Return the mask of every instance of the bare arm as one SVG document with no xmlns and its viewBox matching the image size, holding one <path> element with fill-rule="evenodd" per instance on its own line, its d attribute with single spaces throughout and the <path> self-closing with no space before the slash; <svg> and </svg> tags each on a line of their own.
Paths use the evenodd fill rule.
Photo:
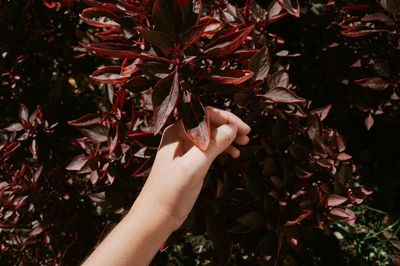
<svg viewBox="0 0 400 266">
<path fill-rule="evenodd" d="M 181 120 L 164 130 L 160 146 L 151 172 L 141 192 L 128 213 L 124 218 L 88 258 L 83 265 L 148 265 L 170 234 L 181 226 L 192 208 L 201 190 L 205 176 L 213 160 L 221 153 L 225 151 L 236 159 L 240 154 L 239 150 L 231 145 L 233 141 L 240 145 L 246 145 L 250 139 L 246 136 L 250 131 L 250 127 L 232 113 L 213 108 L 207 107 L 211 123 L 211 142 L 209 147 L 206 151 L 202 151 L 192 144 L 186 136 Z"/>
</svg>

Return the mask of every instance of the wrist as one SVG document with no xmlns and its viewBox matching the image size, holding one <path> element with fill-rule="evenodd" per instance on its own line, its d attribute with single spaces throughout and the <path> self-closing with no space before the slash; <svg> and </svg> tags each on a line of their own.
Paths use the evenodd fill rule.
<svg viewBox="0 0 400 266">
<path fill-rule="evenodd" d="M 157 232 L 161 229 L 169 233 L 169 234 L 178 229 L 183 223 L 186 217 L 178 217 L 173 214 L 172 211 L 166 209 L 164 205 L 155 197 L 152 192 L 147 190 L 144 188 L 129 211 L 128 215 L 135 216 L 140 219 L 141 219 L 146 223 L 150 222 L 157 226 Z"/>
</svg>

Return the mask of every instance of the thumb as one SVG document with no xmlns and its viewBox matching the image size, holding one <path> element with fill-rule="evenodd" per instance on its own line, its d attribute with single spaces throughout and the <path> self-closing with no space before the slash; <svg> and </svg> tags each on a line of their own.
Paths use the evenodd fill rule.
<svg viewBox="0 0 400 266">
<path fill-rule="evenodd" d="M 224 124 L 214 129 L 211 133 L 211 140 L 209 148 L 205 151 L 205 153 L 214 159 L 220 154 L 228 148 L 235 139 L 237 134 L 237 128 L 235 125 L 229 124 Z"/>
</svg>

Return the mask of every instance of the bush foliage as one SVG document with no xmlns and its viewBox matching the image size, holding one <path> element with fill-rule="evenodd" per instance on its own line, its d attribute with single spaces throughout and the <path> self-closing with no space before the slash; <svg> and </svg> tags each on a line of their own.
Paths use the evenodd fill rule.
<svg viewBox="0 0 400 266">
<path fill-rule="evenodd" d="M 399 164 L 397 156 L 399 125 L 399 48 L 399 6 L 395 0 L 369 1 L 255 1 L 180 0 L 38 1 L 33 0 L 24 2 L 0 2 L 0 24 L 5 26 L 0 45 L 1 96 L 0 145 L 0 261 L 5 264 L 77 264 L 127 211 L 139 192 L 150 170 L 163 128 L 181 118 L 188 136 L 199 148 L 206 149 L 209 141 L 209 125 L 204 106 L 209 105 L 234 112 L 252 127 L 250 144 L 241 148 L 241 158 L 234 160 L 223 155 L 212 165 L 198 201 L 183 227 L 172 235 L 155 259 L 153 264 L 196 265 L 211 262 L 217 265 L 331 265 L 372 263 L 386 265 L 395 262 L 400 253 L 399 230 Z"/>
</svg>

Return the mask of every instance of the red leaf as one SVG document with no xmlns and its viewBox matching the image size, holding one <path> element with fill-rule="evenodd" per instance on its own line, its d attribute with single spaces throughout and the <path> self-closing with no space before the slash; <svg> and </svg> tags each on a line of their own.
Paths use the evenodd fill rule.
<svg viewBox="0 0 400 266">
<path fill-rule="evenodd" d="M 287 12 L 296 17 L 300 17 L 300 6 L 298 0 L 277 0 L 278 2 Z M 292 3 L 293 2 L 295 3 Z"/>
<path fill-rule="evenodd" d="M 253 77 L 254 73 L 251 71 L 247 70 L 231 69 L 226 69 L 228 70 L 215 71 L 210 74 L 203 75 L 201 76 L 203 79 L 210 80 L 223 84 L 239 84 L 243 83 Z"/>
<path fill-rule="evenodd" d="M 229 33 L 220 37 L 216 40 L 208 45 L 206 51 L 204 52 L 204 56 L 207 57 L 219 57 L 224 56 L 231 53 L 241 46 L 242 43 L 253 29 L 253 26 L 249 26 L 251 27 L 248 27 L 232 33 Z"/>
<path fill-rule="evenodd" d="M 141 69 L 138 66 L 138 64 L 142 63 L 142 60 L 140 59 L 125 59 L 122 64 L 121 67 L 121 75 L 124 76 L 129 76 Z"/>
<path fill-rule="evenodd" d="M 199 24 L 203 25 L 207 25 L 204 31 L 201 36 L 203 38 L 211 39 L 209 38 L 211 38 L 223 28 L 223 24 L 217 19 L 209 16 L 205 16 L 200 19 Z"/>
<path fill-rule="evenodd" d="M 287 72 L 283 70 L 276 72 L 269 77 L 268 82 L 268 87 L 271 89 L 273 89 L 277 87 L 286 88 L 288 87 L 289 83 L 289 76 Z"/>
<path fill-rule="evenodd" d="M 142 50 L 134 46 L 126 44 L 116 43 L 108 43 L 103 43 L 87 44 L 81 43 L 81 45 L 88 50 L 95 52 L 100 55 L 109 56 L 115 58 L 124 58 L 122 59 L 131 58 L 137 58 L 150 59 L 168 62 L 170 62 L 168 59 L 161 57 L 148 54 L 142 52 Z"/>
<path fill-rule="evenodd" d="M 99 82 L 109 84 L 122 84 L 126 82 L 129 78 L 129 76 L 124 76 L 120 74 L 121 72 L 121 67 L 119 66 L 108 66 L 97 70 L 92 73 L 91 78 Z"/>
<path fill-rule="evenodd" d="M 268 91 L 268 92 L 263 95 L 259 95 L 266 98 L 274 102 L 279 103 L 298 103 L 305 102 L 306 100 L 298 96 L 291 91 L 285 88 L 282 88 L 278 87 Z"/>
<path fill-rule="evenodd" d="M 256 81 L 263 80 L 267 77 L 270 67 L 270 60 L 268 51 L 267 47 L 264 47 L 258 51 L 250 60 L 248 68 L 250 71 L 254 72 L 254 78 L 252 78 Z"/>
<path fill-rule="evenodd" d="M 83 155 L 78 155 L 66 166 L 66 170 L 74 171 L 78 171 L 82 169 L 82 168 L 90 158 L 89 156 Z"/>
<path fill-rule="evenodd" d="M 389 30 L 381 29 L 375 29 L 368 27 L 364 24 L 357 24 L 357 25 L 349 27 L 342 31 L 341 32 L 342 35 L 349 37 L 363 37 L 372 34 L 382 32 L 389 32 Z"/>
<path fill-rule="evenodd" d="M 277 2 L 279 1 L 273 1 L 270 5 L 268 9 L 268 20 L 271 24 L 281 19 L 287 15 L 287 12 L 282 12 L 283 10 L 282 6 Z"/>
<path fill-rule="evenodd" d="M 332 194 L 330 195 L 328 195 L 326 201 L 326 206 L 329 207 L 335 207 L 340 205 L 346 202 L 348 199 L 344 197 L 338 195 Z"/>
<path fill-rule="evenodd" d="M 118 16 L 111 11 L 108 10 L 103 8 L 91 7 L 93 8 L 88 8 L 84 9 L 80 17 L 83 21 L 92 26 L 105 28 L 118 27 L 120 26 L 118 22 Z"/>
<path fill-rule="evenodd" d="M 174 109 L 178 99 L 179 93 L 179 74 L 176 68 L 175 71 L 166 77 L 160 80 L 156 85 L 153 90 L 152 96 L 152 100 L 154 111 L 155 123 L 154 134 L 157 134 L 161 129 Z"/>
<path fill-rule="evenodd" d="M 181 111 L 182 119 L 186 134 L 189 138 L 199 149 L 204 150 L 208 148 L 210 141 L 210 129 L 209 120 L 206 111 L 199 100 L 193 95 L 189 92 L 185 91 L 182 98 Z"/>
<path fill-rule="evenodd" d="M 207 25 L 195 25 L 187 30 L 181 35 L 179 39 L 182 51 L 184 51 L 190 48 L 191 48 L 192 45 L 199 41 L 202 36 L 202 35 L 207 27 Z"/>
<path fill-rule="evenodd" d="M 155 46 L 159 48 L 164 49 L 168 51 L 170 51 L 174 49 L 174 41 L 166 34 L 162 32 L 148 30 L 144 30 L 140 32 L 141 34 L 144 38 L 146 40 Z"/>
<path fill-rule="evenodd" d="M 184 25 L 182 14 L 183 15 L 178 4 L 176 0 L 155 0 L 153 6 L 152 13 L 152 17 L 155 25 L 155 29 L 164 33 L 176 39 L 180 32 L 180 28 Z"/>
<path fill-rule="evenodd" d="M 68 121 L 68 124 L 72 126 L 81 127 L 93 125 L 97 124 L 101 122 L 101 116 L 100 118 L 98 114 L 91 113 L 88 113 L 79 118 L 74 120 Z"/>
<path fill-rule="evenodd" d="M 389 85 L 389 83 L 381 78 L 379 77 L 372 77 L 370 78 L 366 78 L 355 80 L 354 82 L 362 86 L 363 87 L 368 88 L 379 91 L 385 90 Z"/>
</svg>

